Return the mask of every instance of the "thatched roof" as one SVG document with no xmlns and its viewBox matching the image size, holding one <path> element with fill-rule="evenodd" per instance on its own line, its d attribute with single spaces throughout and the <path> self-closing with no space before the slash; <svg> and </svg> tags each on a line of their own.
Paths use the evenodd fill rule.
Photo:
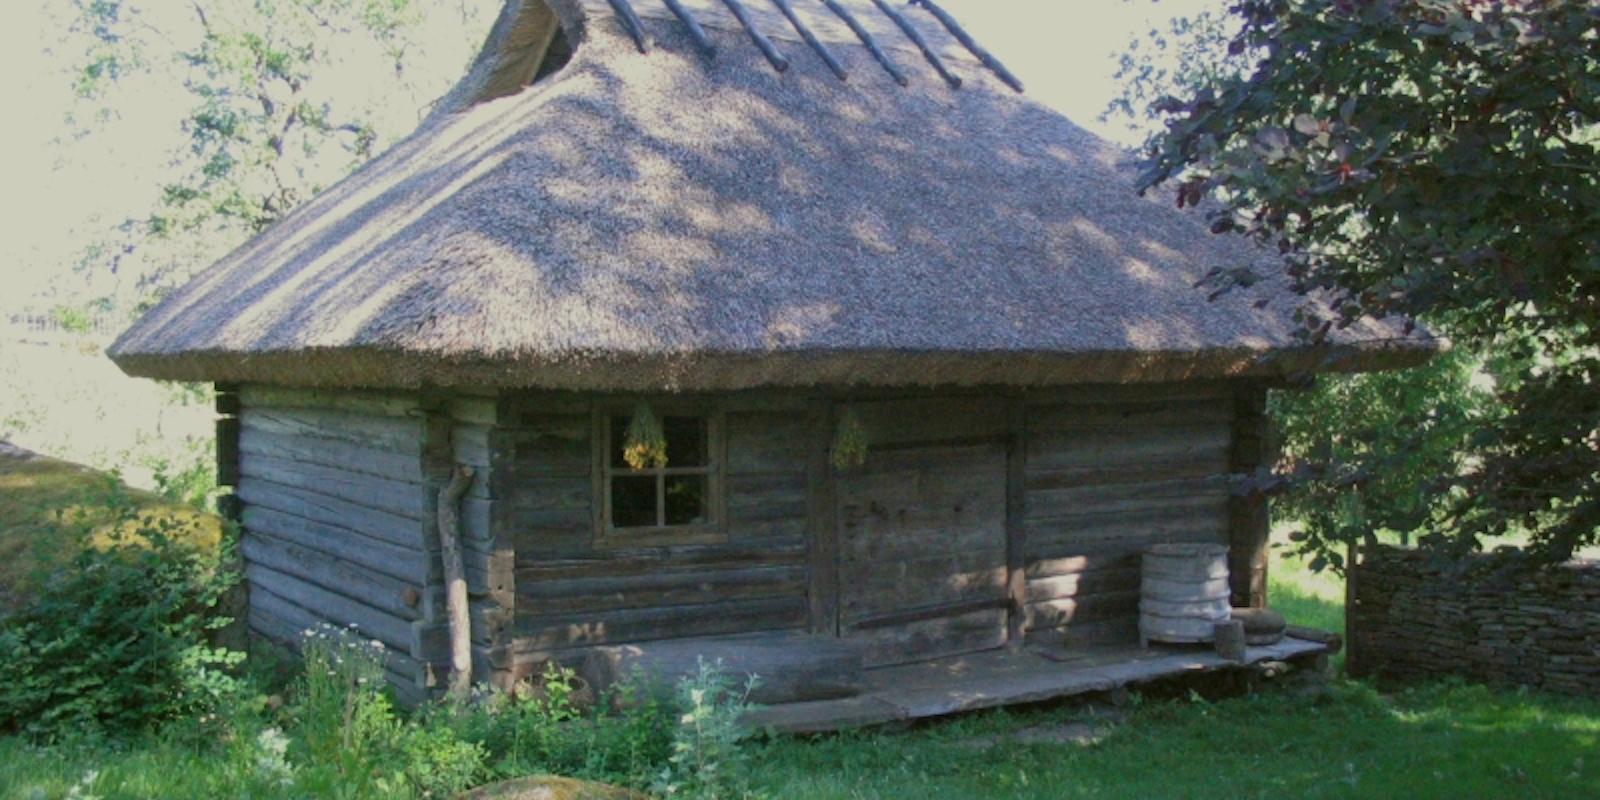
<svg viewBox="0 0 1600 800">
<path fill-rule="evenodd" d="M 118 341 L 110 354 L 129 373 L 166 379 L 375 386 L 463 385 L 632 390 L 814 385 L 1033 384 L 1136 381 L 1380 368 L 1418 363 L 1434 346 L 1387 323 L 1358 323 L 1317 349 L 1298 347 L 1291 313 L 1299 300 L 1272 282 L 1210 302 L 1194 282 L 1210 269 L 1256 258 L 1234 239 L 1210 235 L 1201 216 L 1134 193 L 1125 154 L 1010 87 L 924 8 L 867 0 L 842 0 L 905 86 L 821 0 L 787 0 L 802 24 L 837 63 L 842 79 L 769 0 L 744 0 L 748 18 L 788 67 L 779 72 L 723 0 L 678 0 L 717 52 L 711 58 L 664 0 L 551 0 L 574 54 L 565 68 L 522 90 L 548 40 L 550 11 L 537 0 L 511 0 L 477 66 L 416 134 L 316 198 L 166 299 Z M 960 87 L 954 87 L 883 9 L 897 8 Z M 638 41 L 616 9 L 638 12 Z"/>
</svg>

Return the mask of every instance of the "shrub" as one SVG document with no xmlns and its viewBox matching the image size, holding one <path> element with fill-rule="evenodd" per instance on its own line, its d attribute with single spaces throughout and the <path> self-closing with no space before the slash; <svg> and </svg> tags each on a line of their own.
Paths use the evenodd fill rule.
<svg viewBox="0 0 1600 800">
<path fill-rule="evenodd" d="M 240 685 L 229 673 L 243 655 L 209 645 L 209 634 L 229 622 L 213 613 L 219 599 L 238 579 L 221 565 L 231 563 L 230 546 L 206 552 L 184 542 L 193 523 L 140 514 L 126 498 L 114 499 L 115 524 L 98 533 L 85 524 L 74 530 L 79 546 L 76 555 L 57 573 L 37 582 L 41 589 L 27 606 L 0 621 L 0 659 L 8 668 L 6 691 L 0 693 L 0 731 L 22 732 L 34 737 L 54 737 L 72 729 L 97 728 L 114 735 L 134 732 L 183 715 L 201 716 L 236 694 Z"/>
<path fill-rule="evenodd" d="M 477 743 L 461 739 L 448 727 L 407 722 L 397 713 L 385 690 L 382 643 L 362 641 L 350 631 L 327 626 L 308 632 L 303 640 L 304 668 L 289 715 L 294 739 L 289 768 L 297 773 L 296 787 L 315 796 L 374 797 L 417 796 L 448 796 L 473 784 L 485 774 L 483 748 Z"/>
<path fill-rule="evenodd" d="M 696 674 L 679 681 L 676 693 L 680 714 L 667 767 L 662 771 L 652 788 L 662 796 L 714 800 L 749 796 L 747 754 L 741 745 L 750 733 L 739 720 L 749 707 L 748 697 L 757 684 L 754 676 L 741 690 L 718 664 L 709 664 L 701 658 Z"/>
</svg>

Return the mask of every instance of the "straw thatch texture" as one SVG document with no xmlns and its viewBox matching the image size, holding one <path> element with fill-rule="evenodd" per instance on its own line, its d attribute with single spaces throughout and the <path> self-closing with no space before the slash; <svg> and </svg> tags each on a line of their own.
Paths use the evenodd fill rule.
<svg viewBox="0 0 1600 800">
<path fill-rule="evenodd" d="M 1212 303 L 1192 284 L 1208 269 L 1255 257 L 1162 199 L 1136 197 L 1123 153 L 1005 86 L 921 10 L 904 12 L 965 86 L 952 90 L 869 0 L 848 3 L 912 80 L 900 88 L 851 33 L 819 3 L 796 3 L 850 76 L 842 83 L 776 10 L 751 14 L 793 65 L 778 74 L 717 0 L 685 0 L 719 50 L 708 59 L 664 5 L 634 0 L 654 46 L 642 56 L 603 0 L 557 0 L 553 4 L 577 52 L 563 71 L 517 94 L 469 106 L 497 72 L 516 14 L 510 8 L 473 73 L 418 133 L 309 203 L 168 298 L 116 342 L 111 356 L 130 373 L 167 379 L 361 386 L 476 385 L 595 389 L 730 389 L 767 385 L 1117 382 L 1385 367 L 1417 363 L 1433 350 L 1432 342 L 1400 336 L 1396 325 L 1365 323 L 1335 334 L 1330 348 L 1297 348 L 1290 315 L 1298 299 L 1268 284 Z"/>
</svg>

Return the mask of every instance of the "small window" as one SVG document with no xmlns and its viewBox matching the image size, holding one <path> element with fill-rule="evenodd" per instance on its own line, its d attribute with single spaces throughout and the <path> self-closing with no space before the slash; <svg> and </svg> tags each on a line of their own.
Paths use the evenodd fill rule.
<svg viewBox="0 0 1600 800">
<path fill-rule="evenodd" d="M 618 410 L 608 410 L 601 419 L 604 447 L 601 481 L 605 511 L 600 533 L 603 539 L 619 544 L 670 543 L 681 540 L 699 540 L 717 531 L 718 514 L 715 501 L 718 478 L 714 444 L 716 440 L 715 417 L 708 414 L 692 415 L 667 412 L 659 418 L 665 440 L 667 460 L 665 467 L 636 469 L 628 465 L 623 455 L 630 416 Z"/>
</svg>

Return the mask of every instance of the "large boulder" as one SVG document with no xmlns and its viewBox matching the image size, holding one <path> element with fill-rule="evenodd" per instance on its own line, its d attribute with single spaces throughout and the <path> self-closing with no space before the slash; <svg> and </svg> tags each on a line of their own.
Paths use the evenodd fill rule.
<svg viewBox="0 0 1600 800">
<path fill-rule="evenodd" d="M 457 796 L 456 800 L 649 800 L 649 796 L 636 791 L 620 787 L 553 776 L 534 776 L 505 781 L 484 786 Z"/>
</svg>

